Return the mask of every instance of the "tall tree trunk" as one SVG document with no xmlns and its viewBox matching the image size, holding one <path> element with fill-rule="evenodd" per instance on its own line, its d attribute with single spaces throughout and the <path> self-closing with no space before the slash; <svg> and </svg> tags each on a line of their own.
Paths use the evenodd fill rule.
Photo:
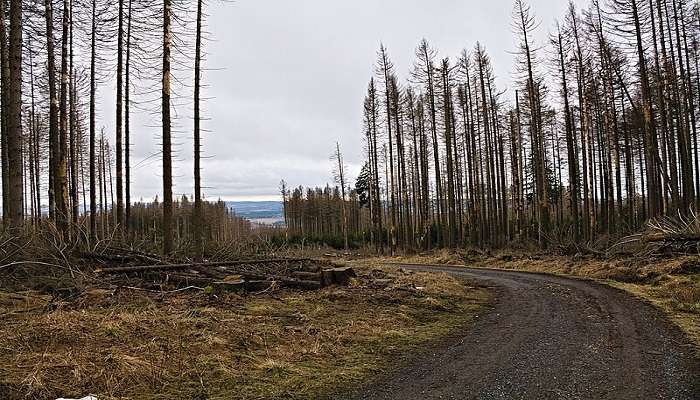
<svg viewBox="0 0 700 400">
<path fill-rule="evenodd" d="M 647 142 L 645 147 L 646 153 L 646 170 L 647 178 L 649 217 L 654 217 L 663 212 L 660 199 L 661 199 L 660 180 L 657 158 L 658 158 L 656 131 L 653 116 L 653 108 L 649 80 L 644 53 L 644 45 L 642 39 L 642 34 L 637 2 L 637 0 L 631 0 L 633 19 L 635 27 L 636 41 L 639 63 L 639 70 L 641 82 L 641 89 L 643 108 L 643 130 Z"/>
<path fill-rule="evenodd" d="M 89 121 L 89 159 L 90 215 L 90 234 L 91 242 L 95 241 L 97 237 L 97 182 L 96 169 L 97 165 L 96 152 L 96 93 L 96 33 L 97 29 L 96 22 L 96 0 L 92 0 L 92 18 L 91 41 L 90 72 L 90 92 Z"/>
<path fill-rule="evenodd" d="M 195 56 L 194 111 L 194 214 L 194 232 L 195 254 L 200 257 L 203 256 L 203 239 L 202 235 L 204 222 L 202 211 L 201 184 L 201 168 L 200 161 L 201 151 L 200 128 L 200 93 L 201 71 L 202 7 L 203 0 L 197 0 L 197 7 L 196 37 Z"/>
<path fill-rule="evenodd" d="M 173 249 L 173 243 L 172 220 L 173 215 L 172 172 L 172 156 L 170 95 L 171 87 L 171 59 L 170 61 L 172 39 L 171 26 L 171 0 L 164 0 L 163 15 L 163 50 L 162 73 L 162 91 L 161 95 L 162 103 L 162 135 L 163 191 L 163 253 L 170 254 Z"/>
<path fill-rule="evenodd" d="M 128 5 L 126 51 L 125 80 L 124 117 L 124 168 L 125 176 L 124 180 L 125 184 L 125 216 L 124 227 L 127 233 L 129 239 L 131 239 L 131 177 L 130 152 L 131 148 L 130 125 L 130 84 L 131 50 L 132 6 L 132 0 L 129 0 Z"/>
<path fill-rule="evenodd" d="M 571 207 L 571 211 L 574 227 L 574 236 L 578 241 L 580 228 L 579 217 L 579 194 L 578 183 L 579 179 L 578 166 L 578 161 L 575 150 L 575 141 L 574 137 L 572 115 L 569 103 L 569 96 L 564 53 L 561 32 L 558 30 L 558 38 L 559 56 L 564 104 L 565 130 L 566 136 L 569 179 L 569 186 Z"/>
<path fill-rule="evenodd" d="M 441 70 L 443 94 L 443 109 L 445 129 L 444 139 L 445 141 L 446 169 L 447 181 L 447 199 L 448 221 L 446 229 L 446 237 L 445 244 L 449 247 L 454 245 L 456 237 L 456 211 L 455 202 L 454 161 L 452 144 L 453 126 L 452 127 L 453 120 L 450 100 L 451 96 L 449 77 L 449 67 L 448 60 L 444 58 Z"/>
<path fill-rule="evenodd" d="M 63 0 L 62 20 L 61 61 L 60 100 L 59 107 L 60 119 L 58 144 L 59 150 L 55 180 L 56 190 L 56 204 L 57 226 L 61 234 L 67 234 L 67 238 L 70 238 L 70 212 L 68 206 L 69 202 L 68 183 L 68 178 L 67 174 L 68 170 L 68 92 L 69 78 L 68 61 L 68 44 L 70 23 L 69 18 L 70 0 Z"/>
<path fill-rule="evenodd" d="M 34 67 L 31 39 L 29 39 L 29 58 L 30 74 L 31 120 L 30 135 L 31 139 L 30 144 L 30 174 L 32 178 L 33 186 L 32 190 L 34 196 L 32 208 L 35 209 L 34 224 L 37 228 L 42 216 L 41 204 L 40 185 L 39 156 L 39 130 L 37 122 L 36 107 Z"/>
<path fill-rule="evenodd" d="M 22 78 L 22 0 L 11 0 L 10 5 L 9 59 L 10 68 L 9 75 L 9 84 L 7 98 L 7 143 L 9 178 L 9 227 L 18 229 L 22 227 L 24 215 L 22 144 L 22 123 L 21 118 L 22 94 L 21 90 Z"/>
<path fill-rule="evenodd" d="M 118 0 L 118 20 L 117 43 L 116 98 L 116 135 L 115 142 L 116 164 L 116 222 L 119 230 L 123 232 L 124 226 L 123 167 L 123 38 L 124 34 L 123 21 L 124 9 L 124 0 Z"/>
<path fill-rule="evenodd" d="M 73 64 L 74 60 L 73 45 L 73 0 L 70 0 L 69 23 L 69 85 L 68 89 L 69 103 L 69 134 L 71 183 L 70 190 L 72 223 L 77 226 L 79 217 L 78 163 L 77 148 L 78 134 L 76 131 L 76 97 L 77 95 L 75 85 L 74 69 Z"/>
<path fill-rule="evenodd" d="M 49 211 L 50 217 L 58 223 L 61 217 L 58 215 L 60 211 L 59 207 L 64 207 L 59 203 L 58 176 L 58 161 L 60 156 L 59 137 L 59 103 L 56 91 L 56 74 L 54 41 L 53 28 L 53 2 L 50 0 L 45 0 L 46 37 L 47 41 L 47 59 L 49 102 L 49 169 L 50 177 L 48 194 L 49 200 Z"/>
</svg>

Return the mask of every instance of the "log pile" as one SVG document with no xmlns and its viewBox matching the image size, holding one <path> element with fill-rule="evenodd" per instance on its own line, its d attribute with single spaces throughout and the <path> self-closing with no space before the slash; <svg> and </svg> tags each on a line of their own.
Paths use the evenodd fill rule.
<svg viewBox="0 0 700 400">
<path fill-rule="evenodd" d="M 274 288 L 290 288 L 304 290 L 315 290 L 332 285 L 348 285 L 356 275 L 351 267 L 340 267 L 326 261 L 303 258 L 280 258 L 278 259 L 241 260 L 221 262 L 177 263 L 163 263 L 104 267 L 95 270 L 96 274 L 106 279 L 136 281 L 137 285 L 148 289 L 168 287 L 174 288 L 197 287 L 210 292 L 220 293 L 227 292 L 250 293 L 267 291 Z"/>
</svg>

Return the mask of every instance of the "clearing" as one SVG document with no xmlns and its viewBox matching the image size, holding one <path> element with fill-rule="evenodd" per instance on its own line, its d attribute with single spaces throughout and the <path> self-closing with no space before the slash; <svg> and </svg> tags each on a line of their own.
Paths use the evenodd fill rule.
<svg viewBox="0 0 700 400">
<path fill-rule="evenodd" d="M 77 279 L 71 279 L 65 270 L 42 266 L 15 265 L 0 270 L 0 348 L 0 399 L 49 399 L 95 395 L 100 399 L 132 398 L 147 399 L 305 399 L 328 395 L 358 384 L 370 375 L 388 367 L 399 354 L 410 353 L 468 323 L 479 308 L 489 300 L 488 292 L 449 275 L 409 271 L 397 268 L 375 269 L 356 268 L 358 276 L 347 286 L 335 285 L 318 290 L 301 290 L 271 287 L 258 293 L 220 293 L 207 290 L 153 291 L 153 277 L 147 274 L 131 273 L 105 278 L 86 269 L 73 271 Z M 35 281 L 31 288 L 21 289 L 19 283 Z"/>
</svg>

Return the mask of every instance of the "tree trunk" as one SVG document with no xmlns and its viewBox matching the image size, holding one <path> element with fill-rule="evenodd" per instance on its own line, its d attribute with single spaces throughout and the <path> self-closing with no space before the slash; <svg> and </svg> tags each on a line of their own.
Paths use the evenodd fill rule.
<svg viewBox="0 0 700 400">
<path fill-rule="evenodd" d="M 22 0 L 11 0 L 10 5 L 9 63 L 10 64 L 8 93 L 7 98 L 7 143 L 9 178 L 9 210 L 8 215 L 10 228 L 20 229 L 23 224 L 24 214 L 22 144 L 22 123 L 21 118 L 22 94 L 21 90 L 22 78 Z"/>
<path fill-rule="evenodd" d="M 163 191 L 163 253 L 170 254 L 173 248 L 172 216 L 173 218 L 172 169 L 171 119 L 170 101 L 171 81 L 171 62 L 170 58 L 171 52 L 172 35 L 171 30 L 171 0 L 164 0 L 163 9 L 163 51 L 162 74 L 162 91 L 161 95 L 162 103 L 162 135 Z"/>
<path fill-rule="evenodd" d="M 89 121 L 89 159 L 90 203 L 90 234 L 91 242 L 95 243 L 97 236 L 97 182 L 96 169 L 97 165 L 96 152 L 96 93 L 96 32 L 97 28 L 96 23 L 96 0 L 92 0 L 92 18 L 91 41 L 90 72 L 90 92 Z"/>
<path fill-rule="evenodd" d="M 69 18 L 70 0 L 64 0 L 62 14 L 62 28 L 60 97 L 60 119 L 58 145 L 59 149 L 58 154 L 55 182 L 56 188 L 56 212 L 57 226 L 61 234 L 68 235 L 64 238 L 70 238 L 70 212 L 68 206 L 69 201 L 68 184 L 68 178 L 67 174 L 68 170 L 68 92 L 69 78 L 68 61 L 68 44 L 70 23 Z"/>
<path fill-rule="evenodd" d="M 124 31 L 123 26 L 124 4 L 124 0 L 118 0 L 118 20 L 117 43 L 116 99 L 116 138 L 115 142 L 116 168 L 116 222 L 119 230 L 123 232 L 124 226 L 123 167 L 123 41 Z"/>
<path fill-rule="evenodd" d="M 202 18 L 202 0 L 197 0 L 197 18 L 195 56 L 195 71 L 194 102 L 194 203 L 194 219 L 193 217 L 194 231 L 195 254 L 199 257 L 203 257 L 203 239 L 202 235 L 204 222 L 202 213 L 201 182 L 201 167 L 200 162 L 201 152 L 200 129 L 200 93 L 201 71 L 201 52 Z"/>
<path fill-rule="evenodd" d="M 125 109 L 124 118 L 124 143 L 125 201 L 125 212 L 124 229 L 126 230 L 128 239 L 131 239 L 131 176 L 130 153 L 131 141 L 130 134 L 130 74 L 131 52 L 131 40 L 132 12 L 132 0 L 128 1 L 128 12 L 126 50 L 125 81 L 124 89 L 125 91 L 124 105 Z"/>
</svg>

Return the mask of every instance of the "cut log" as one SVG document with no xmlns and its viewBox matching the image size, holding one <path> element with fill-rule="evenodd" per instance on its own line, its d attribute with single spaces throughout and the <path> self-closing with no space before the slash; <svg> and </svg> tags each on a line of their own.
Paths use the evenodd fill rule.
<svg viewBox="0 0 700 400">
<path fill-rule="evenodd" d="M 309 290 L 316 290 L 322 287 L 321 281 L 317 280 L 311 280 L 295 279 L 282 276 L 247 273 L 246 273 L 242 275 L 246 281 L 253 281 L 257 280 L 262 281 L 276 281 L 281 285 L 279 286 Z"/>
<path fill-rule="evenodd" d="M 324 269 L 322 272 L 322 279 L 321 281 L 324 286 L 327 286 L 332 284 L 347 285 L 349 284 L 351 279 L 357 276 L 352 267 L 341 267 L 339 268 Z"/>
<path fill-rule="evenodd" d="M 292 274 L 293 277 L 303 280 L 321 280 L 322 274 L 319 272 L 294 271 Z"/>
</svg>

